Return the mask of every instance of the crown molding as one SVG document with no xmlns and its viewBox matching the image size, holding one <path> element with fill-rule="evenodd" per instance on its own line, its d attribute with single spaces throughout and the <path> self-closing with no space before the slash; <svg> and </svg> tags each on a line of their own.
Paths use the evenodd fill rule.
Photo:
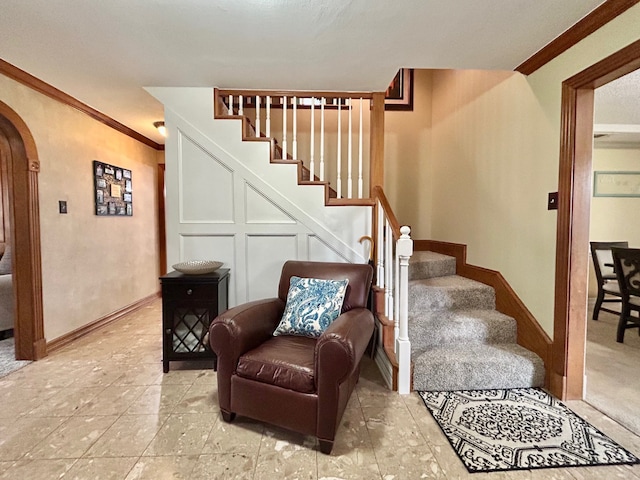
<svg viewBox="0 0 640 480">
<path fill-rule="evenodd" d="M 578 22 L 541 49 L 514 69 L 515 70 L 525 75 L 529 75 L 567 50 L 639 2 L 640 0 L 607 0 Z"/>
<path fill-rule="evenodd" d="M 0 60 L 0 73 L 40 93 L 71 107 L 112 128 L 117 131 L 126 135 L 140 142 L 157 150 L 164 150 L 164 145 L 158 143 L 146 137 L 132 129 L 60 90 L 30 74 L 1 59 Z"/>
</svg>

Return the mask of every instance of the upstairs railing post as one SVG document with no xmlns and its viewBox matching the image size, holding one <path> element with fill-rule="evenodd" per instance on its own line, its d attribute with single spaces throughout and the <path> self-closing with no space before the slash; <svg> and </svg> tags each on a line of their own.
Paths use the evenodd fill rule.
<svg viewBox="0 0 640 480">
<path fill-rule="evenodd" d="M 400 291 L 397 296 L 400 303 L 399 310 L 399 332 L 396 338 L 396 354 L 399 367 L 398 370 L 398 392 L 401 394 L 409 394 L 411 390 L 411 348 L 408 336 L 408 276 L 409 260 L 413 252 L 413 242 L 410 236 L 410 229 L 407 225 L 400 228 L 401 235 L 396 244 L 396 253 L 399 259 L 400 270 L 399 275 L 399 287 Z"/>
<path fill-rule="evenodd" d="M 383 187 L 384 171 L 384 92 L 373 92 L 370 126 L 370 192 L 375 186 L 379 186 Z"/>
</svg>

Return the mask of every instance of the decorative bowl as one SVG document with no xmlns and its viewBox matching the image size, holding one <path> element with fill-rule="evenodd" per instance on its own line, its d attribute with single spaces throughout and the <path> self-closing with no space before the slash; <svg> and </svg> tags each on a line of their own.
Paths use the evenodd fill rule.
<svg viewBox="0 0 640 480">
<path fill-rule="evenodd" d="M 220 268 L 223 264 L 223 262 L 207 260 L 193 260 L 179 263 L 172 266 L 173 269 L 181 273 L 186 274 L 194 275 L 210 273 Z"/>
</svg>

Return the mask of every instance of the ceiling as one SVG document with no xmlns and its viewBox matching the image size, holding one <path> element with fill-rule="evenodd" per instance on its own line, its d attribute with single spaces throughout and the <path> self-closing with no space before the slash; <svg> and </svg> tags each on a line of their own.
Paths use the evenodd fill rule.
<svg viewBox="0 0 640 480">
<path fill-rule="evenodd" d="M 400 67 L 512 70 L 603 2 L 603 0 L 455 0 L 405 0 L 393 2 L 386 0 L 146 0 L 3 0 L 0 21 L 0 57 L 157 142 L 164 143 L 151 123 L 163 118 L 162 105 L 142 89 L 146 86 L 213 86 L 232 88 L 383 91 Z"/>
<path fill-rule="evenodd" d="M 595 90 L 594 108 L 595 112 L 595 124 L 594 128 L 595 140 L 595 145 L 599 147 L 621 147 L 640 148 L 640 70 L 637 70 Z"/>
</svg>

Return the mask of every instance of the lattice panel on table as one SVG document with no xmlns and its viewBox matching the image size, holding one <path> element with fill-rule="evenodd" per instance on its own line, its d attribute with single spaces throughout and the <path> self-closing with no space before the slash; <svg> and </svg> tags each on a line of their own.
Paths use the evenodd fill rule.
<svg viewBox="0 0 640 480">
<path fill-rule="evenodd" d="M 173 325 L 173 352 L 182 353 L 201 352 L 205 351 L 206 346 L 204 340 L 206 334 L 207 334 L 211 319 L 209 309 L 194 307 L 189 307 L 185 308 L 176 308 L 174 312 Z"/>
</svg>

